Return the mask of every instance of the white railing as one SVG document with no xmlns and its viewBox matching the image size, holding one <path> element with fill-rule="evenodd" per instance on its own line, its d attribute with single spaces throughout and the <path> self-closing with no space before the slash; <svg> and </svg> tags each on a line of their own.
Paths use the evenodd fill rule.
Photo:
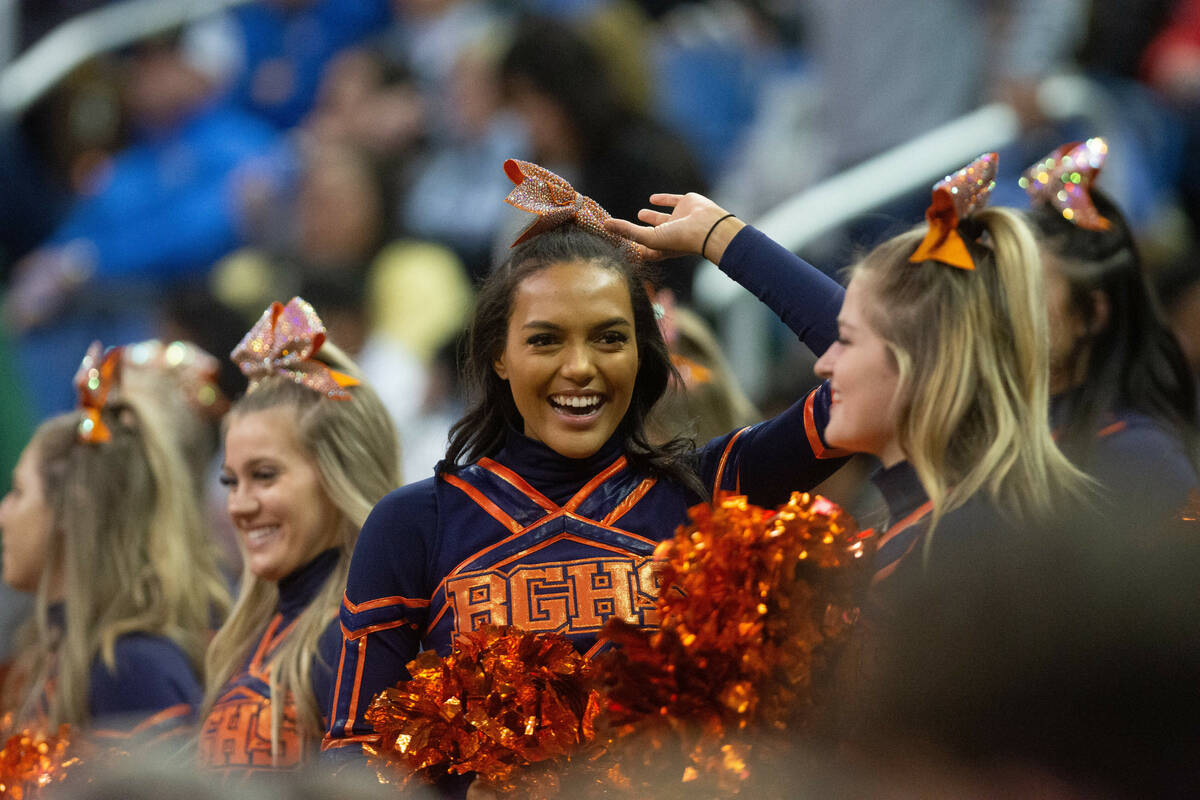
<svg viewBox="0 0 1200 800">
<path fill-rule="evenodd" d="M 227 8 L 246 3 L 251 0 L 124 0 L 75 17 L 61 24 L 0 70 L 0 120 L 18 116 L 79 65 L 96 56 L 207 16 Z"/>
<path fill-rule="evenodd" d="M 956 119 L 806 189 L 753 222 L 757 228 L 796 253 L 822 235 L 839 228 L 860 215 L 933 184 L 937 180 L 986 151 L 1003 149 L 1015 143 L 1022 130 L 1015 111 L 1006 104 L 994 103 Z M 761 398 L 767 386 L 767 341 L 773 317 L 755 298 L 711 264 L 704 262 L 697 274 L 694 290 L 696 303 L 721 323 L 718 335 L 740 382 L 751 396 Z M 1079 76 L 1057 76 L 1046 80 L 1039 90 L 1039 105 L 1050 120 L 1085 119 L 1111 119 L 1110 102 L 1096 84 Z"/>
</svg>

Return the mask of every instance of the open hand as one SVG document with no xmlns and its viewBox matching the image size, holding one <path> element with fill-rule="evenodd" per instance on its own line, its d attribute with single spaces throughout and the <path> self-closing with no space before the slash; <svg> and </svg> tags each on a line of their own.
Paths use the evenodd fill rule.
<svg viewBox="0 0 1200 800">
<path fill-rule="evenodd" d="M 652 261 L 692 254 L 701 255 L 718 263 L 726 245 L 745 224 L 733 217 L 722 220 L 728 213 L 711 200 L 697 193 L 677 194 L 659 193 L 649 196 L 650 204 L 671 209 L 669 213 L 646 208 L 638 211 L 638 219 L 648 225 L 637 225 L 631 222 L 614 218 L 604 222 L 607 229 L 642 245 L 645 257 Z"/>
</svg>

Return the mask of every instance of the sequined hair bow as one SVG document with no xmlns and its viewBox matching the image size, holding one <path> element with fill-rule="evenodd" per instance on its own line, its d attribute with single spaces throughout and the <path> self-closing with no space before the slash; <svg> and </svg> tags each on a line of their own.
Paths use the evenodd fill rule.
<svg viewBox="0 0 1200 800">
<path fill-rule="evenodd" d="M 261 380 L 271 375 L 281 375 L 331 398 L 343 400 L 352 398 L 344 388 L 360 384 L 357 379 L 332 369 L 313 358 L 325 341 L 325 327 L 311 305 L 299 297 L 294 297 L 286 304 L 272 303 L 231 354 L 231 359 L 247 377 L 252 391 Z"/>
<path fill-rule="evenodd" d="M 991 152 L 983 155 L 957 172 L 947 176 L 933 187 L 931 203 L 926 212 L 929 231 L 908 261 L 916 263 L 931 259 L 964 270 L 973 270 L 975 265 L 959 227 L 960 223 L 972 213 L 985 206 L 995 184 L 997 153 Z"/>
<path fill-rule="evenodd" d="M 100 342 L 95 340 L 89 348 L 83 359 L 74 379 L 83 416 L 78 426 L 78 437 L 81 441 L 94 444 L 107 442 L 112 439 L 111 431 L 102 419 L 101 413 L 112 389 L 118 382 L 123 351 L 123 347 L 113 347 L 105 351 Z"/>
<path fill-rule="evenodd" d="M 1108 147 L 1104 139 L 1095 137 L 1085 141 L 1065 144 L 1031 166 L 1019 180 L 1019 184 L 1028 194 L 1034 204 L 1044 203 L 1056 208 L 1064 218 L 1081 228 L 1097 231 L 1108 230 L 1112 223 L 1098 212 L 1091 197 L 1091 189 L 1106 160 Z"/>
<path fill-rule="evenodd" d="M 218 385 L 219 363 L 216 358 L 191 342 L 177 341 L 165 343 L 155 338 L 131 344 L 125 347 L 123 362 L 124 371 L 123 384 L 131 391 L 137 391 L 132 386 L 140 374 L 153 374 L 166 376 L 192 409 L 206 417 L 218 419 L 228 410 L 229 402 Z"/>
<path fill-rule="evenodd" d="M 504 200 L 512 206 L 538 215 L 538 219 L 528 226 L 514 242 L 513 247 L 567 222 L 574 222 L 584 229 L 618 246 L 632 263 L 639 263 L 644 260 L 640 246 L 628 239 L 606 230 L 603 223 L 612 216 L 593 200 L 577 192 L 567 181 L 556 174 L 534 163 L 509 158 L 504 163 L 504 171 L 516 185 Z"/>
</svg>

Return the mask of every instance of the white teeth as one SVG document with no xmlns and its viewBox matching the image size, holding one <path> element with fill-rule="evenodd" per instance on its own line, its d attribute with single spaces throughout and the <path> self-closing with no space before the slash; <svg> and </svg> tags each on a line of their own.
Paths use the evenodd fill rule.
<svg viewBox="0 0 1200 800">
<path fill-rule="evenodd" d="M 582 408 L 594 406 L 598 406 L 602 401 L 602 397 L 598 395 L 581 396 L 571 395 L 555 395 L 550 398 L 552 402 L 557 405 L 568 406 L 576 408 Z"/>
<path fill-rule="evenodd" d="M 268 539 L 278 531 L 278 526 L 265 527 L 253 529 L 246 532 L 247 543 L 250 545 L 256 545 Z"/>
</svg>

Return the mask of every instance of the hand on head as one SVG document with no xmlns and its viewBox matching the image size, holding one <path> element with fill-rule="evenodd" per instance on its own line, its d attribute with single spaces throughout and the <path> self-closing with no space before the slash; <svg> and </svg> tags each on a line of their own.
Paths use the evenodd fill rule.
<svg viewBox="0 0 1200 800">
<path fill-rule="evenodd" d="M 658 260 L 692 254 L 700 255 L 714 262 L 719 262 L 728 244 L 745 223 L 731 215 L 711 200 L 697 193 L 677 194 L 660 193 L 649 196 L 650 203 L 671 209 L 670 213 L 649 209 L 639 210 L 638 218 L 649 226 L 640 226 L 621 219 L 611 219 L 604 222 L 606 229 L 642 245 L 646 260 Z"/>
</svg>

